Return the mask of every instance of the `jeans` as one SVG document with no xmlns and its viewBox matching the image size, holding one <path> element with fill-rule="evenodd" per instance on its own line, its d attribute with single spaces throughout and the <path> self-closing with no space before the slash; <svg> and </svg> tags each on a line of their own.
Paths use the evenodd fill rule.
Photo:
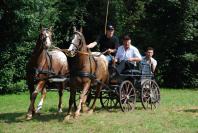
<svg viewBox="0 0 198 133">
<path fill-rule="evenodd" d="M 116 68 L 118 73 L 120 74 L 121 73 L 125 70 L 129 69 L 133 69 L 134 68 L 134 64 L 131 62 L 126 60 L 122 60 Z"/>
<path fill-rule="evenodd" d="M 111 55 L 105 55 L 106 58 L 108 62 L 108 64 L 112 64 L 113 58 Z"/>
</svg>

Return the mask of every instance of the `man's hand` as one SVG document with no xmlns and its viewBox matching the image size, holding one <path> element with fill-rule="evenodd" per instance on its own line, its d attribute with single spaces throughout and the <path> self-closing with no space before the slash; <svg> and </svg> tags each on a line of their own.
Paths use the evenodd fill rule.
<svg viewBox="0 0 198 133">
<path fill-rule="evenodd" d="M 107 54 L 110 54 L 115 52 L 115 50 L 113 49 L 108 49 L 107 52 Z"/>
<path fill-rule="evenodd" d="M 128 61 L 132 62 L 133 60 L 133 58 L 128 58 Z"/>
<path fill-rule="evenodd" d="M 111 49 L 109 49 L 105 52 L 108 54 L 110 54 L 111 53 Z"/>
<path fill-rule="evenodd" d="M 118 61 L 119 60 L 115 58 L 114 57 L 113 62 L 117 63 Z"/>
</svg>

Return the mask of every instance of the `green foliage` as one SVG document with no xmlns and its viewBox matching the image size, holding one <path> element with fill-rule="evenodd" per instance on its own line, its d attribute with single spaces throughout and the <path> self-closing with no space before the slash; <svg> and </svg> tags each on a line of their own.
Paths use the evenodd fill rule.
<svg viewBox="0 0 198 133">
<path fill-rule="evenodd" d="M 143 35 L 138 39 L 145 40 L 140 42 L 145 46 L 152 46 L 156 49 L 155 51 L 158 62 L 159 76 L 163 82 L 163 86 L 176 87 L 198 87 L 197 80 L 197 70 L 193 67 L 198 63 L 195 59 L 192 63 L 189 59 L 185 60 L 181 57 L 186 54 L 192 54 L 196 56 L 198 52 L 196 42 L 197 44 L 197 36 L 196 34 L 198 30 L 197 25 L 198 20 L 196 16 L 197 12 L 195 12 L 198 8 L 196 1 L 179 1 L 175 0 L 171 1 L 161 1 L 155 0 L 146 3 L 145 8 L 145 17 L 141 23 L 140 28 Z"/>
<path fill-rule="evenodd" d="M 198 63 L 197 56 L 198 58 L 198 2 L 195 0 L 133 0 L 109 0 L 109 6 L 108 23 L 112 23 L 115 27 L 115 34 L 120 37 L 123 34 L 127 32 L 132 35 L 132 42 L 143 54 L 143 50 L 148 46 L 151 46 L 155 48 L 155 57 L 158 61 L 158 73 L 156 78 L 160 84 L 160 85 L 172 87 L 198 87 L 198 75 L 196 67 Z M 8 92 L 6 88 L 16 88 L 14 87 L 9 87 L 16 84 L 22 80 L 25 80 L 26 64 L 30 56 L 37 39 L 40 25 L 47 27 L 53 26 L 54 34 L 53 38 L 54 44 L 62 48 L 67 48 L 72 36 L 73 26 L 83 26 L 83 30 L 87 43 L 94 41 L 98 35 L 104 33 L 104 29 L 107 4 L 107 0 L 41 0 L 20 0 L 16 1 L 12 0 L 3 0 L 0 5 L 0 71 L 0 93 Z"/>
<path fill-rule="evenodd" d="M 55 40 L 57 45 L 62 48 L 64 48 L 68 47 L 68 43 L 71 41 L 70 38 L 72 36 L 73 30 L 73 26 L 83 26 L 85 25 L 85 21 L 84 20 L 87 15 L 86 5 L 88 1 L 84 0 L 74 1 L 76 0 L 65 0 L 63 1 L 61 0 L 56 3 L 56 7 L 59 13 L 57 17 L 57 21 L 55 23 L 55 28 L 54 32 L 56 36 L 55 35 Z"/>
<path fill-rule="evenodd" d="M 35 45 L 39 32 L 39 28 L 40 24 L 44 25 L 44 26 L 48 27 L 53 25 L 57 18 L 56 12 L 56 8 L 54 8 L 54 3 L 57 1 L 52 1 L 46 0 L 42 1 L 38 0 L 20 0 L 16 1 L 10 0 L 5 1 L 1 1 L 4 5 L 1 7 L 0 5 L 0 38 L 1 36 L 0 49 L 1 53 L 0 54 L 1 59 L 0 60 L 0 65 L 1 69 L 0 74 L 0 87 L 3 91 L 0 92 L 1 93 L 8 92 L 12 92 L 21 91 L 17 87 L 20 81 L 24 79 L 25 81 L 26 65 L 27 61 L 29 58 L 32 50 Z M 24 91 L 24 88 L 20 89 Z"/>
<path fill-rule="evenodd" d="M 23 92 L 25 92 L 27 89 L 26 81 L 25 80 L 22 80 L 18 81 L 16 83 L 12 84 L 9 83 L 7 86 L 6 93 L 13 93 L 17 94 Z"/>
</svg>

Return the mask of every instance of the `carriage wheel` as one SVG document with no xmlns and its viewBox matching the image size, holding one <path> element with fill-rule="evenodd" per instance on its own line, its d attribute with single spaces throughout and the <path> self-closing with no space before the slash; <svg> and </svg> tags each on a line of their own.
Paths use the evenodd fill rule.
<svg viewBox="0 0 198 133">
<path fill-rule="evenodd" d="M 145 80 L 147 81 L 143 82 L 142 86 L 141 95 L 141 99 L 142 105 L 144 109 L 154 109 L 159 105 L 160 99 L 160 92 L 158 84 L 153 80 Z"/>
<path fill-rule="evenodd" d="M 116 93 L 109 91 L 101 91 L 100 96 L 100 102 L 103 108 L 107 109 L 108 111 L 112 111 L 112 109 L 116 108 L 118 104 L 117 95 Z"/>
<path fill-rule="evenodd" d="M 120 98 L 120 106 L 123 112 L 127 112 L 132 111 L 135 109 L 136 96 L 135 89 L 133 85 L 130 81 L 126 80 L 127 81 L 123 81 L 120 86 L 119 90 Z"/>
</svg>

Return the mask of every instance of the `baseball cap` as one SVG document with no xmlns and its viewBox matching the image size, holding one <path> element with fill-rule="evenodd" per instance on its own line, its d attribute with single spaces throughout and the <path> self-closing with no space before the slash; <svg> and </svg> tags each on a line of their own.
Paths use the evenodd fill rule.
<svg viewBox="0 0 198 133">
<path fill-rule="evenodd" d="M 114 29 L 113 25 L 107 25 L 106 29 L 109 30 L 114 30 Z"/>
</svg>

